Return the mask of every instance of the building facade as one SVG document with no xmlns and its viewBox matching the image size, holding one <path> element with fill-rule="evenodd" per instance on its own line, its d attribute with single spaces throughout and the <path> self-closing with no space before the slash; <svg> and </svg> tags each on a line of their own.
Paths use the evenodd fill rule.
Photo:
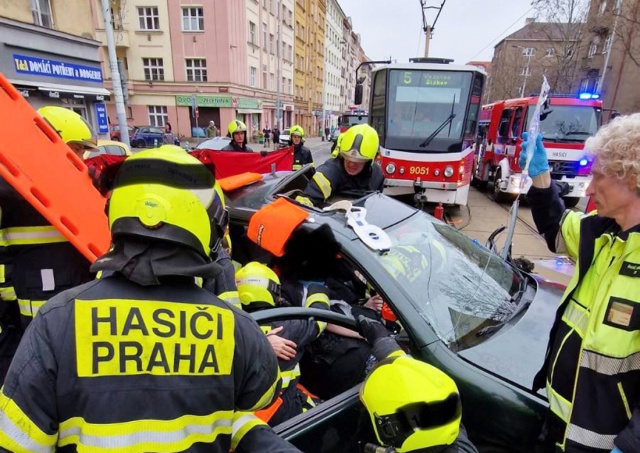
<svg viewBox="0 0 640 453">
<path fill-rule="evenodd" d="M 583 42 L 582 36 L 584 28 L 584 23 L 540 23 L 528 18 L 524 27 L 501 40 L 494 48 L 494 54 L 491 64 L 492 76 L 489 80 L 486 99 L 490 101 L 528 96 L 533 92 L 539 92 L 542 82 L 542 76 L 545 75 L 553 93 L 576 94 L 579 86 L 579 68 L 578 61 Z"/>
<path fill-rule="evenodd" d="M 324 112 L 323 127 L 331 129 L 338 127 L 338 119 L 344 108 L 343 97 L 343 80 L 341 72 L 342 64 L 342 52 L 341 50 L 344 45 L 342 29 L 344 21 L 346 17 L 337 0 L 328 0 L 327 5 L 325 35 L 324 87 L 323 94 L 323 106 Z"/>
<path fill-rule="evenodd" d="M 638 24 L 640 24 L 640 0 L 591 0 L 585 35 L 585 45 L 580 56 L 580 90 L 584 92 L 598 93 L 602 96 L 604 111 L 604 121 L 608 120 L 614 111 L 626 114 L 640 111 L 640 93 L 637 88 L 640 83 L 640 32 Z"/>
<path fill-rule="evenodd" d="M 28 0 L 5 0 L 0 3 L 0 70 L 16 87 L 35 109 L 48 105 L 55 105 L 68 108 L 82 115 L 102 137 L 106 137 L 109 131 L 105 103 L 109 98 L 109 92 L 103 87 L 103 77 L 99 57 L 99 42 L 95 40 L 91 22 L 86 20 L 92 13 L 92 4 L 83 0 L 43 0 L 36 2 Z"/>
</svg>

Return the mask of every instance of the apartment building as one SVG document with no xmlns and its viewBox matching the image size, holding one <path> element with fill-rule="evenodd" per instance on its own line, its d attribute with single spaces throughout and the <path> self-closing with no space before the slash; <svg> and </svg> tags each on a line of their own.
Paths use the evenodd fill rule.
<svg viewBox="0 0 640 453">
<path fill-rule="evenodd" d="M 640 93 L 637 88 L 640 83 L 640 64 L 637 57 L 640 53 L 640 33 L 638 27 L 640 19 L 640 0 L 591 0 L 586 24 L 585 41 L 580 58 L 580 90 L 584 92 L 597 92 L 602 96 L 605 121 L 609 120 L 613 111 L 626 114 L 640 111 Z"/>
<path fill-rule="evenodd" d="M 342 66 L 342 54 L 341 49 L 344 44 L 342 33 L 342 26 L 343 22 L 346 17 L 337 0 L 328 0 L 326 10 L 325 45 L 324 75 L 323 104 L 324 113 L 323 120 L 323 128 L 338 127 L 338 119 L 344 108 L 342 96 L 343 87 L 341 70 Z"/>
<path fill-rule="evenodd" d="M 99 42 L 94 39 L 93 25 L 85 19 L 91 17 L 93 4 L 84 0 L 1 0 L 0 5 L 0 70 L 16 87 L 34 108 L 50 105 L 62 106 L 73 110 L 80 114 L 101 134 L 108 134 L 108 120 L 104 101 L 109 99 L 109 92 L 103 87 L 103 77 L 99 57 Z"/>
</svg>

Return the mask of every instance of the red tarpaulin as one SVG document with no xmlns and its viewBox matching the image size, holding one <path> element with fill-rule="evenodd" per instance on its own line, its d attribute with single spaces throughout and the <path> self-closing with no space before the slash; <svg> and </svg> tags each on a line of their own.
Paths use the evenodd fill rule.
<svg viewBox="0 0 640 453">
<path fill-rule="evenodd" d="M 293 147 L 288 147 L 280 150 L 266 153 L 250 152 L 217 151 L 211 150 L 197 150 L 189 153 L 205 164 L 212 162 L 215 166 L 215 174 L 216 178 L 223 178 L 236 175 L 247 172 L 259 173 L 263 174 L 272 172 L 272 164 L 275 164 L 276 171 L 291 171 L 293 164 Z"/>
</svg>

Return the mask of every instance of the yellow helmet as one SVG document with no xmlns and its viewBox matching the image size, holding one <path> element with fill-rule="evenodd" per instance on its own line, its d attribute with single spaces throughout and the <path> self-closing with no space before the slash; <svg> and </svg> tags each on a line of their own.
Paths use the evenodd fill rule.
<svg viewBox="0 0 640 453">
<path fill-rule="evenodd" d="M 414 281 L 428 268 L 428 261 L 424 254 L 414 246 L 397 246 L 392 248 L 388 253 L 381 257 L 381 263 L 390 274 L 396 279 L 404 277 L 410 282 Z"/>
<path fill-rule="evenodd" d="M 382 445 L 393 446 L 399 453 L 434 447 L 452 445 L 459 433 L 461 418 L 461 403 L 456 384 L 451 378 L 437 368 L 406 355 L 387 358 L 378 364 L 368 376 L 360 390 L 360 399 L 368 411 L 378 440 Z"/>
<path fill-rule="evenodd" d="M 108 219 L 113 238 L 116 239 L 120 236 L 135 236 L 171 242 L 190 247 L 206 258 L 210 258 L 210 252 L 218 247 L 221 238 L 215 219 L 220 217 L 219 209 L 223 209 L 220 203 L 216 203 L 215 178 L 205 165 L 181 149 L 177 151 L 170 146 L 163 146 L 159 148 L 140 152 L 126 159 L 118 172 L 108 204 Z"/>
<path fill-rule="evenodd" d="M 295 125 L 290 128 L 290 135 L 291 137 L 295 136 L 299 136 L 303 139 L 305 135 L 304 130 L 300 125 Z"/>
<path fill-rule="evenodd" d="M 247 311 L 254 311 L 266 308 L 272 308 L 276 306 L 276 299 L 280 297 L 280 280 L 273 270 L 261 263 L 257 262 L 250 262 L 236 272 L 236 284 L 242 306 Z"/>
<path fill-rule="evenodd" d="M 91 127 L 82 116 L 71 110 L 66 108 L 54 106 L 47 106 L 38 109 L 38 113 L 58 132 L 64 142 L 68 144 L 80 144 L 86 149 L 95 149 L 97 146 L 97 136 Z"/>
<path fill-rule="evenodd" d="M 234 120 L 228 124 L 228 132 L 230 137 L 232 137 L 235 132 L 245 132 L 246 134 L 247 128 L 247 127 L 245 123 L 239 120 Z"/>
<path fill-rule="evenodd" d="M 368 162 L 373 160 L 377 155 L 379 146 L 379 138 L 376 130 L 367 124 L 354 125 L 346 131 L 343 138 L 341 139 L 339 147 L 341 156 L 351 160 Z"/>
</svg>

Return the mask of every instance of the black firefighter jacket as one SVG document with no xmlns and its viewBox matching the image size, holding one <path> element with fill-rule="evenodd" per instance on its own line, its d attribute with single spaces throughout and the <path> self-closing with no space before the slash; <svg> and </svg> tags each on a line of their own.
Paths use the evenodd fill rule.
<svg viewBox="0 0 640 453">
<path fill-rule="evenodd" d="M 228 452 L 231 445 L 233 423 L 238 411 L 254 411 L 272 403 L 280 389 L 280 380 L 276 357 L 260 328 L 248 315 L 231 307 L 187 278 L 144 287 L 116 274 L 61 293 L 45 304 L 27 330 L 19 347 L 0 394 L 0 451 L 73 452 L 89 448 L 136 453 L 152 451 Z"/>
</svg>

